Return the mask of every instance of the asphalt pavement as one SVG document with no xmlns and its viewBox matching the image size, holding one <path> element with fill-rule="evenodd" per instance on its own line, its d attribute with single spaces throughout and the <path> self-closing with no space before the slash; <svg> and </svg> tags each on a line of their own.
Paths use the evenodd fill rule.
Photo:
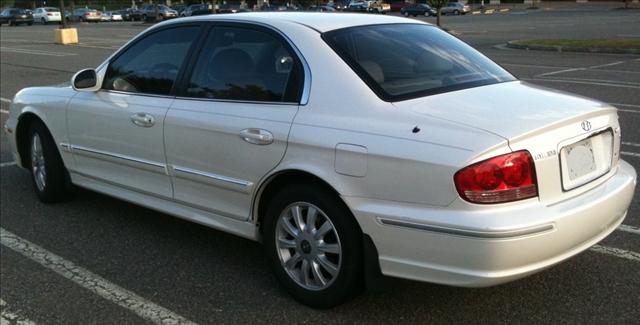
<svg viewBox="0 0 640 325">
<path fill-rule="evenodd" d="M 0 258 L 0 306 L 2 320 L 76 324 L 97 323 L 143 323 L 171 319 L 201 323 L 522 323 L 637 323 L 640 315 L 640 191 L 636 192 L 624 225 L 601 243 L 599 250 L 589 250 L 554 267 L 524 279 L 492 288 L 466 289 L 388 278 L 389 290 L 379 293 L 367 293 L 344 305 L 328 310 L 314 310 L 296 303 L 282 290 L 271 273 L 260 244 L 191 223 L 86 190 L 77 190 L 73 200 L 48 206 L 39 202 L 32 190 L 28 172 L 12 164 L 6 136 L 2 133 L 0 143 L 0 223 L 3 233 Z M 542 52 L 508 49 L 503 46 L 508 40 L 534 38 L 640 38 L 640 10 L 521 10 L 492 15 L 472 15 L 442 18 L 445 27 L 525 81 L 602 100 L 618 107 L 623 138 L 622 157 L 640 171 L 640 56 L 604 54 Z M 129 39 L 147 27 L 138 23 L 78 24 L 81 44 L 74 46 L 52 45 L 54 26 L 0 27 L 0 122 L 4 125 L 10 100 L 20 88 L 65 82 L 80 68 L 95 67 Z M 141 318 L 141 311 L 158 317 Z M 432 22 L 434 18 L 418 18 Z"/>
</svg>

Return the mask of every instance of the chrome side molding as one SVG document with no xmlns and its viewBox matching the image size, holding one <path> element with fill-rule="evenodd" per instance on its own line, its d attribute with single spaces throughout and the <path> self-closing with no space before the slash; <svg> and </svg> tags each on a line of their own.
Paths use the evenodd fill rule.
<svg viewBox="0 0 640 325">
<path fill-rule="evenodd" d="M 407 228 L 424 231 L 434 232 L 449 235 L 453 235 L 481 239 L 509 239 L 511 238 L 537 234 L 553 230 L 555 228 L 553 224 L 546 224 L 527 228 L 499 231 L 483 231 L 467 229 L 446 227 L 434 225 L 420 224 L 411 222 L 396 220 L 381 218 L 377 219 L 384 225 Z"/>
</svg>

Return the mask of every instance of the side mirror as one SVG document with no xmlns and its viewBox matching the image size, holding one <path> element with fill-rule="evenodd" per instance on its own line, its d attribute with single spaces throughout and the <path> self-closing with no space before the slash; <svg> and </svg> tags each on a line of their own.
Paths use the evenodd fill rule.
<svg viewBox="0 0 640 325">
<path fill-rule="evenodd" d="M 84 69 L 76 73 L 72 78 L 71 83 L 73 88 L 78 91 L 86 91 L 91 92 L 99 90 L 100 86 L 98 82 L 98 76 L 95 69 Z"/>
</svg>

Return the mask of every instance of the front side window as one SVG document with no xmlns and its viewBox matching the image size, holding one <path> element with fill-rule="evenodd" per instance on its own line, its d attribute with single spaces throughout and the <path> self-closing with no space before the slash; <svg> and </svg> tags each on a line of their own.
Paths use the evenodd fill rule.
<svg viewBox="0 0 640 325">
<path fill-rule="evenodd" d="M 185 96 L 203 98 L 250 101 L 287 102 L 298 102 L 300 87 L 303 80 L 299 62 L 280 39 L 269 33 L 247 28 L 233 27 L 214 27 L 209 36 L 194 68 L 186 90 Z"/>
<path fill-rule="evenodd" d="M 198 33 L 199 27 L 190 26 L 172 28 L 159 31 L 145 37 L 127 49 L 113 61 L 108 66 L 103 85 L 103 89 L 149 94 L 166 95 L 170 94 L 171 90 L 191 46 Z"/>
<path fill-rule="evenodd" d="M 323 34 L 323 38 L 380 98 L 387 101 L 398 101 L 456 90 L 514 80 L 513 76 L 477 51 L 463 42 L 434 26 L 421 24 L 383 24 L 340 29 Z"/>
</svg>

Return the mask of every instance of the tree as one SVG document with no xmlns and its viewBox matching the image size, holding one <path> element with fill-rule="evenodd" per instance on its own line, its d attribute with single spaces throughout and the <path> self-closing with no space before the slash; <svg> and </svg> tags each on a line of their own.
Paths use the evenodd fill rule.
<svg viewBox="0 0 640 325">
<path fill-rule="evenodd" d="M 441 11 L 442 7 L 446 6 L 446 4 L 450 1 L 448 0 L 427 0 L 427 3 L 432 7 L 436 9 L 437 13 L 437 18 L 436 22 L 437 26 L 441 26 Z"/>
</svg>

